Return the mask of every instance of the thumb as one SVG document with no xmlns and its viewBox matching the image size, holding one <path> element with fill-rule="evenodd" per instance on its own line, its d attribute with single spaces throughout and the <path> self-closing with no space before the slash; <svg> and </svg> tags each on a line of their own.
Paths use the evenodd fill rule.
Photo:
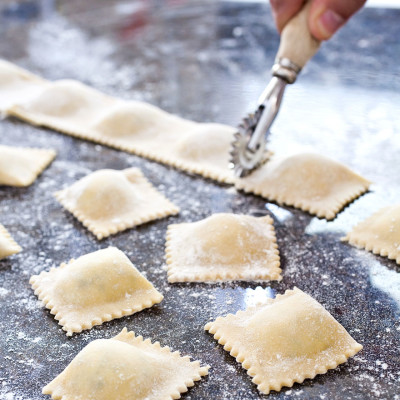
<svg viewBox="0 0 400 400">
<path fill-rule="evenodd" d="M 309 23 L 311 33 L 316 38 L 320 40 L 327 40 L 342 26 L 346 23 L 349 18 L 355 13 L 365 4 L 366 0 L 313 0 L 310 12 Z"/>
</svg>

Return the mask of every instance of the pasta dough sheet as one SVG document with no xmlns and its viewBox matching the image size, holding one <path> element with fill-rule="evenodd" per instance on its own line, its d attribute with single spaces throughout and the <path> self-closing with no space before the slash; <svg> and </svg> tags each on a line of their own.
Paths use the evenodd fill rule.
<svg viewBox="0 0 400 400">
<path fill-rule="evenodd" d="M 374 214 L 354 227 L 342 240 L 347 241 L 351 244 L 359 248 L 363 248 L 376 254 L 395 260 L 400 265 L 400 203 L 392 206 L 384 207 Z"/>
<path fill-rule="evenodd" d="M 63 263 L 59 268 L 53 268 L 48 272 L 44 271 L 40 274 L 31 277 L 30 282 L 36 294 L 59 322 L 68 336 L 110 320 L 133 314 L 162 301 L 163 297 L 143 275 L 136 269 L 123 252 L 113 246 L 80 257 L 76 260 L 72 259 L 68 264 Z"/>
<path fill-rule="evenodd" d="M 248 176 L 236 181 L 236 188 L 261 196 L 270 201 L 295 207 L 316 215 L 321 218 L 333 219 L 342 208 L 368 190 L 370 182 L 343 165 L 326 157 L 312 153 L 301 153 L 285 157 L 274 157 L 266 164 Z"/>
<path fill-rule="evenodd" d="M 18 253 L 22 251 L 22 249 L 14 240 L 10 234 L 3 225 L 0 224 L 0 260 L 14 254 Z"/>
<path fill-rule="evenodd" d="M 284 386 L 291 387 L 296 382 L 301 383 L 307 378 L 313 379 L 317 374 L 324 374 L 329 369 L 333 369 L 361 350 L 362 346 L 356 342 L 338 322 L 314 299 L 300 290 L 296 288 L 286 291 L 284 295 L 279 295 L 274 299 L 269 299 L 267 304 L 249 308 L 245 311 L 239 311 L 234 315 L 230 314 L 225 317 L 219 317 L 213 322 L 208 323 L 205 327 L 224 348 L 247 370 L 253 381 L 261 392 L 267 394 L 272 390 L 278 391 Z"/>
<path fill-rule="evenodd" d="M 28 148 L 15 147 L 0 145 L 0 185 L 24 187 L 31 185 L 42 171 L 52 162 L 56 155 L 55 151 L 50 149 Z"/>
<path fill-rule="evenodd" d="M 173 224 L 168 227 L 166 247 L 166 257 L 168 269 L 168 282 L 191 282 L 241 280 L 281 280 L 280 258 L 272 220 L 269 216 L 257 218 L 251 216 L 222 213 L 213 215 L 203 220 L 193 223 Z"/>
<path fill-rule="evenodd" d="M 50 128 L 69 135 L 89 140 L 132 153 L 193 173 L 222 182 L 233 183 L 234 179 L 233 173 L 229 168 L 229 154 L 231 143 L 235 129 L 225 125 L 213 123 L 198 123 L 175 116 L 147 103 L 136 101 L 124 101 L 109 96 L 73 80 L 62 80 L 54 82 L 44 81 L 13 65 L 3 61 L 0 65 L 0 109 L 7 114 L 14 116 L 33 124 Z M 7 78 L 1 79 L 1 73 Z"/>
<path fill-rule="evenodd" d="M 130 168 L 121 171 L 106 169 L 93 172 L 65 189 L 55 193 L 57 200 L 70 212 L 90 231 L 100 240 L 110 235 L 144 223 L 179 213 L 179 209 L 154 188 L 138 168 Z"/>
<path fill-rule="evenodd" d="M 179 352 L 171 352 L 168 347 L 161 347 L 159 342 L 152 343 L 149 339 L 143 340 L 142 336 L 138 336 L 124 328 L 120 334 L 111 339 L 101 339 L 90 342 L 55 379 L 43 388 L 43 394 L 49 394 L 55 400 L 109 400 L 113 399 L 124 400 L 168 400 L 177 399 L 204 376 L 208 374 L 208 366 L 201 367 L 199 361 L 191 361 L 188 356 L 182 357 Z"/>
</svg>

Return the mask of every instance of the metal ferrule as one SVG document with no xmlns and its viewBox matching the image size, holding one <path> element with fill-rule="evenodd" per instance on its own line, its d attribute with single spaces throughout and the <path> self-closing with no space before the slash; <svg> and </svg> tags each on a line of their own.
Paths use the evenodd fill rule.
<svg viewBox="0 0 400 400">
<path fill-rule="evenodd" d="M 297 77 L 301 70 L 301 67 L 300 67 L 291 61 L 287 58 L 280 58 L 276 59 L 271 71 L 273 76 L 280 78 L 290 84 L 294 83 Z"/>
<path fill-rule="evenodd" d="M 255 130 L 252 135 L 247 147 L 251 151 L 257 151 L 258 148 L 263 138 L 269 134 L 269 130 L 279 110 L 279 109 L 287 82 L 279 77 L 273 77 L 261 96 L 259 100 L 259 104 L 260 116 Z"/>
</svg>

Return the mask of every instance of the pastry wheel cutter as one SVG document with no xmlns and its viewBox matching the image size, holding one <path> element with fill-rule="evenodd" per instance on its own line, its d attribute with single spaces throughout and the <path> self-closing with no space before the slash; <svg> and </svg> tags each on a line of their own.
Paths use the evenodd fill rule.
<svg viewBox="0 0 400 400">
<path fill-rule="evenodd" d="M 308 26 L 308 18 L 311 4 L 309 0 L 303 7 L 285 26 L 282 31 L 279 49 L 271 72 L 273 77 L 259 99 L 259 105 L 256 111 L 245 117 L 235 133 L 230 154 L 230 166 L 238 177 L 244 177 L 263 164 L 268 158 L 268 153 L 266 148 L 271 126 L 279 110 L 286 85 L 294 83 L 301 70 L 319 49 L 320 42 L 311 35 Z"/>
</svg>

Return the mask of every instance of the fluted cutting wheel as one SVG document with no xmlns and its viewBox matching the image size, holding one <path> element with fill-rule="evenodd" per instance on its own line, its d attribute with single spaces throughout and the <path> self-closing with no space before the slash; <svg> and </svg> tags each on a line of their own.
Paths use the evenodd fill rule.
<svg viewBox="0 0 400 400">
<path fill-rule="evenodd" d="M 266 150 L 266 142 L 265 137 L 254 152 L 248 149 L 248 144 L 256 127 L 262 113 L 264 107 L 260 106 L 254 114 L 249 114 L 238 127 L 238 131 L 235 133 L 230 154 L 231 155 L 230 164 L 231 167 L 234 171 L 236 176 L 243 177 L 247 175 L 264 163 L 268 158 L 268 153 Z"/>
</svg>

